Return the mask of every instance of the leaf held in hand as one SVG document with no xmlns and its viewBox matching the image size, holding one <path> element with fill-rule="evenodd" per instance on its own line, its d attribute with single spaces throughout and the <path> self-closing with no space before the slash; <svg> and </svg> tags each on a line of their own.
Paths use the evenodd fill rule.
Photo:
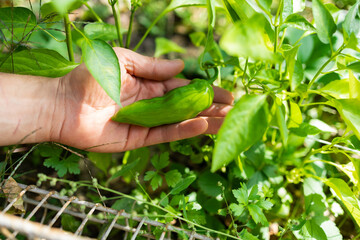
<svg viewBox="0 0 360 240">
<path fill-rule="evenodd" d="M 84 61 L 88 69 L 92 75 L 110 97 L 121 107 L 120 98 L 121 78 L 120 71 L 120 67 L 118 59 L 113 49 L 105 42 L 101 40 L 84 39 L 82 44 L 82 48 Z"/>
</svg>

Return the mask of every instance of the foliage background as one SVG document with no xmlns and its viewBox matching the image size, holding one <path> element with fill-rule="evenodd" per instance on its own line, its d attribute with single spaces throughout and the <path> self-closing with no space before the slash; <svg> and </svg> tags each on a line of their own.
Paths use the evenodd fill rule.
<svg viewBox="0 0 360 240">
<path fill-rule="evenodd" d="M 322 30 L 312 7 L 305 7 L 299 14 L 309 22 L 297 19 L 277 25 L 278 7 L 288 1 L 258 1 L 253 4 L 265 8 L 264 19 L 273 18 L 271 33 L 278 31 L 279 39 L 263 31 L 266 21 L 262 23 L 260 18 L 254 18 L 232 27 L 232 21 L 238 12 L 229 15 L 229 8 L 217 8 L 215 17 L 217 23 L 212 27 L 211 11 L 205 7 L 188 7 L 169 12 L 152 28 L 148 37 L 137 51 L 145 55 L 172 58 L 182 58 L 185 62 L 185 68 L 181 76 L 190 79 L 197 77 L 208 78 L 202 62 L 220 70 L 221 76 L 214 83 L 233 92 L 238 106 L 226 126 L 232 131 L 241 127 L 240 123 L 248 121 L 249 136 L 244 147 L 236 145 L 238 141 L 224 131 L 218 136 L 205 136 L 114 154 L 89 153 L 53 143 L 38 144 L 33 146 L 10 146 L 1 148 L 0 174 L 3 179 L 11 175 L 18 181 L 29 185 L 35 183 L 46 189 L 56 189 L 62 194 L 75 195 L 97 202 L 104 202 L 116 209 L 123 209 L 137 215 L 180 226 L 186 229 L 195 229 L 200 233 L 227 238 L 234 236 L 249 239 L 359 239 L 358 225 L 360 221 L 358 196 L 359 156 L 360 143 L 358 137 L 359 121 L 358 101 L 349 106 L 355 118 L 348 120 L 345 114 L 339 115 L 342 110 L 336 103 L 359 95 L 359 52 L 357 38 L 351 40 L 342 27 L 348 9 L 359 5 L 359 1 L 336 1 L 323 5 L 316 0 L 312 4 L 318 4 L 324 20 Z M 57 40 L 42 31 L 34 31 L 29 39 L 17 45 L 16 52 L 30 48 L 54 50 L 68 60 L 67 42 L 57 42 L 66 39 L 62 19 L 52 19 L 53 23 L 45 27 Z M 171 3 L 164 0 L 158 1 L 144 0 L 135 13 L 130 48 L 134 48 L 155 18 Z M 81 30 L 87 25 L 97 21 L 97 17 L 84 5 L 69 14 L 70 19 Z M 115 21 L 108 2 L 99 0 L 86 2 L 104 22 L 114 25 Z M 0 6 L 23 6 L 39 14 L 40 1 L 1 1 Z M 120 13 L 121 27 L 126 31 L 130 18 L 129 3 L 120 1 L 116 7 Z M 214 26 L 214 41 L 220 44 L 222 60 L 217 59 L 216 50 L 206 48 L 206 33 Z M 229 161 L 215 156 L 228 153 L 214 151 L 215 140 L 220 147 L 234 144 L 236 158 L 229 154 Z M 81 49 L 77 44 L 78 34 L 73 30 L 73 44 L 76 63 L 81 61 Z M 241 121 L 241 109 L 253 109 L 258 105 L 260 110 Z M 335 56 L 336 51 L 343 46 L 344 41 L 355 41 L 355 47 L 349 48 Z M 65 214 L 61 223 L 71 230 L 70 222 L 77 222 Z M 87 230 L 94 238 L 101 230 L 101 225 Z M 273 61 L 274 44 L 283 62 Z M 2 38 L 2 58 L 10 52 Z M 359 7 L 355 18 L 353 26 L 359 26 Z M 111 32 L 114 37 L 107 42 L 117 42 L 116 32 Z M 223 6 L 227 2 L 237 6 L 235 1 L 218 1 Z M 314 78 L 314 88 L 308 89 L 310 80 Z M 245 93 L 258 93 L 249 97 L 241 98 Z M 239 41 L 246 47 L 239 50 L 235 46 L 240 46 Z M 306 3 L 302 1 L 294 1 L 293 5 Z M 329 13 L 334 22 L 334 32 L 330 20 Z M 332 105 L 322 103 L 327 101 L 332 101 Z M 265 36 L 265 42 L 257 41 Z M 317 139 L 326 140 L 327 145 Z M 101 189 L 101 197 L 96 189 Z M 329 34 L 330 40 L 324 39 Z"/>
</svg>

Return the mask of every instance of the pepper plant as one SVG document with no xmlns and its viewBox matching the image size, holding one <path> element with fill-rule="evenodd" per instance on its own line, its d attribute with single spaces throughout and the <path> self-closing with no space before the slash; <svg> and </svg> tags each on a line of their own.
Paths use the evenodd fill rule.
<svg viewBox="0 0 360 240">
<path fill-rule="evenodd" d="M 183 227 L 223 239 L 334 239 L 359 238 L 360 212 L 359 198 L 360 154 L 360 1 L 341 2 L 338 6 L 318 0 L 307 2 L 300 0 L 194 0 L 179 0 L 165 1 L 164 7 L 147 27 L 136 43 L 132 43 L 133 28 L 137 11 L 143 11 L 153 3 L 145 1 L 132 1 L 128 3 L 130 15 L 128 29 L 121 29 L 118 0 L 108 2 L 114 18 L 114 25 L 104 22 L 91 6 L 90 1 L 71 0 L 65 1 L 53 0 L 41 5 L 38 18 L 30 8 L 16 7 L 0 8 L 0 27 L 3 52 L 0 61 L 0 71 L 54 77 L 63 76 L 79 64 L 74 57 L 74 48 L 93 76 L 116 103 L 120 105 L 120 70 L 116 56 L 111 46 L 120 46 L 139 50 L 147 36 L 156 36 L 152 31 L 163 18 L 174 12 L 184 25 L 198 8 L 207 13 L 207 29 L 198 29 L 195 22 L 187 36 L 198 49 L 198 59 L 186 60 L 185 74 L 205 79 L 214 84 L 232 91 L 235 97 L 235 105 L 226 118 L 218 134 L 159 145 L 151 148 L 155 153 L 146 148 L 129 151 L 120 157 L 121 166 L 114 166 L 120 158 L 110 155 L 87 153 L 88 157 L 100 171 L 96 176 L 100 182 L 87 183 L 41 176 L 40 183 L 47 180 L 69 184 L 73 193 L 74 185 L 86 188 L 96 187 L 107 193 L 125 198 L 113 202 L 113 207 L 151 216 L 155 220 L 173 224 L 176 218 Z M 67 172 L 75 174 L 80 171 L 74 165 L 75 157 L 71 157 L 71 165 L 56 145 L 52 151 L 43 146 L 36 149 L 34 155 L 46 157 L 45 165 L 56 169 L 61 177 Z M 187 50 L 160 35 L 156 40 L 155 56 Z M 71 22 L 68 14 L 82 6 L 88 8 L 97 22 Z M 45 44 L 37 45 L 36 40 L 43 36 L 61 43 L 66 53 L 62 55 Z M 111 189 L 116 179 L 128 184 L 135 182 L 135 187 L 126 194 Z M 59 22 L 64 24 L 64 35 L 53 30 L 60 29 Z M 1 172 L 5 172 L 6 163 L 0 166 Z M 189 63 L 198 67 L 192 72 Z"/>
</svg>

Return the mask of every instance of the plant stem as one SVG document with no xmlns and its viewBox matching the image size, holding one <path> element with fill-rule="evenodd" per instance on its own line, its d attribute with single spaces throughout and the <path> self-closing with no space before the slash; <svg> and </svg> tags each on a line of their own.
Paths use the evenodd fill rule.
<svg viewBox="0 0 360 240">
<path fill-rule="evenodd" d="M 332 55 L 321 67 L 317 72 L 310 82 L 309 81 L 308 88 L 307 87 L 308 91 L 310 89 L 312 85 L 320 74 L 321 74 L 322 71 L 334 58 L 338 56 L 345 47 L 347 45 L 343 44 L 336 52 L 332 54 Z"/>
<path fill-rule="evenodd" d="M 64 19 L 65 29 L 66 37 L 66 41 L 68 53 L 69 59 L 72 62 L 74 62 L 74 56 L 72 42 L 71 29 L 71 25 L 68 14 L 65 14 Z"/>
<path fill-rule="evenodd" d="M 123 47 L 123 39 L 122 37 L 120 24 L 119 15 L 116 11 L 115 6 L 115 4 L 111 4 L 111 6 L 115 22 L 115 24 L 117 32 L 118 39 L 120 47 Z"/>
<path fill-rule="evenodd" d="M 242 77 L 242 81 L 246 94 L 248 94 L 247 83 L 246 85 L 245 79 L 247 68 L 248 62 L 248 58 L 246 58 L 245 66 L 244 68 L 244 72 Z"/>
<path fill-rule="evenodd" d="M 129 48 L 130 44 L 132 31 L 132 27 L 133 23 L 135 10 L 131 9 L 133 10 L 131 10 L 130 21 L 127 34 L 126 43 L 126 48 Z"/>
<path fill-rule="evenodd" d="M 94 16 L 97 20 L 97 21 L 101 23 L 103 22 L 102 20 L 98 15 L 89 4 L 85 1 L 83 1 L 83 3 L 89 10 Z"/>
<path fill-rule="evenodd" d="M 143 36 L 138 43 L 134 48 L 133 51 L 135 51 L 140 47 L 142 43 L 150 32 L 151 30 L 155 25 L 167 12 L 165 9 L 161 14 L 156 17 L 156 18 L 151 24 L 148 28 L 146 32 L 145 32 Z"/>
</svg>

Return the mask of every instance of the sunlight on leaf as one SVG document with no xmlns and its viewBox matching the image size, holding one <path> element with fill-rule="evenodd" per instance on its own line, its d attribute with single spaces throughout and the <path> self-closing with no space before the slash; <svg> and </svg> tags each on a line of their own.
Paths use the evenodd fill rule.
<svg viewBox="0 0 360 240">
<path fill-rule="evenodd" d="M 120 92 L 121 82 L 120 67 L 118 59 L 112 47 L 105 42 L 101 40 L 95 40 L 85 39 L 82 43 L 83 58 L 86 65 L 88 69 L 92 75 L 110 97 L 121 107 L 120 98 Z"/>
</svg>

